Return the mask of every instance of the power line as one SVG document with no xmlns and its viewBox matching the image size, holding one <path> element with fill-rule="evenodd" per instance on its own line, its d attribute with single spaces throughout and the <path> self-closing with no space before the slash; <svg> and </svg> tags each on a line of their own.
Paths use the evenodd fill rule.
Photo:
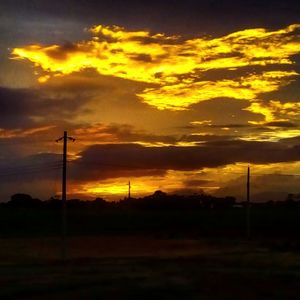
<svg viewBox="0 0 300 300">
<path fill-rule="evenodd" d="M 9 169 L 16 170 L 20 169 L 22 170 L 28 168 L 41 167 L 45 167 L 55 165 L 62 164 L 62 161 L 58 160 L 59 161 L 48 161 L 36 163 L 30 162 L 32 163 L 24 164 L 19 164 L 13 167 L 8 167 L 4 165 L 0 165 L 0 169 L 2 167 L 5 167 L 6 170 L 11 170 Z"/>
<path fill-rule="evenodd" d="M 32 174 L 45 173 L 45 169 L 36 169 L 38 170 L 25 171 L 21 173 L 22 172 L 17 172 L 4 174 L 0 174 L 0 176 L 1 178 L 6 177 L 12 177 L 25 175 Z M 53 167 L 51 168 L 47 168 L 47 171 L 61 170 L 61 167 Z"/>
<path fill-rule="evenodd" d="M 16 175 L 20 175 L 24 174 L 40 172 L 44 172 L 55 169 L 61 169 L 62 165 L 62 163 L 60 162 L 56 162 L 54 163 L 48 163 L 43 165 L 31 166 L 20 166 L 15 168 L 11 168 L 5 169 L 5 172 L 1 172 L 0 175 L 0 177 L 8 177 Z"/>
<path fill-rule="evenodd" d="M 3 145 L 7 145 L 24 144 L 30 144 L 35 143 L 40 144 L 41 142 L 44 143 L 53 143 L 53 140 L 47 139 L 42 140 L 40 139 L 26 139 L 22 140 L 21 138 L 14 139 L 10 139 L 6 138 L 7 139 L 1 138 L 0 139 L 0 144 Z"/>
</svg>

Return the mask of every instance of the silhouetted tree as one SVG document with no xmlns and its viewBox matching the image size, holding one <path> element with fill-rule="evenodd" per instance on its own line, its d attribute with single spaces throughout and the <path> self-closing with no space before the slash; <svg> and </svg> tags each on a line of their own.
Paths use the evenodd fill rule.
<svg viewBox="0 0 300 300">
<path fill-rule="evenodd" d="M 30 208 L 40 207 L 42 203 L 42 201 L 41 200 L 32 198 L 31 196 L 27 194 L 18 193 L 11 196 L 11 200 L 8 203 L 9 206 L 17 207 Z"/>
</svg>

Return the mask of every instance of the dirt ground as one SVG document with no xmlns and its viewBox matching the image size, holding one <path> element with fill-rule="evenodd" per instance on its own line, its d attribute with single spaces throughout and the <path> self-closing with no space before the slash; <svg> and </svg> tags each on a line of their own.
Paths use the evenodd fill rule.
<svg viewBox="0 0 300 300">
<path fill-rule="evenodd" d="M 211 239 L 192 240 L 184 239 L 167 239 L 137 236 L 109 237 L 99 236 L 95 237 L 73 237 L 68 239 L 67 261 L 61 262 L 61 240 L 57 238 L 13 239 L 0 239 L 0 299 L 155 299 L 299 299 L 300 289 L 300 253 L 298 249 L 277 241 L 254 241 Z"/>
</svg>

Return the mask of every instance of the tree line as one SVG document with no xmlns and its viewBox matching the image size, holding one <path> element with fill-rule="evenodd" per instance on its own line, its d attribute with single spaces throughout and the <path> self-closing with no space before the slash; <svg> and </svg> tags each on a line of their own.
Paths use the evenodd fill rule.
<svg viewBox="0 0 300 300">
<path fill-rule="evenodd" d="M 97 198 L 90 201 L 86 201 L 79 199 L 68 199 L 67 204 L 68 208 L 73 209 L 79 208 L 102 209 L 122 209 L 145 210 L 184 210 L 207 209 L 218 209 L 241 208 L 246 207 L 247 203 L 245 202 L 237 202 L 235 198 L 231 196 L 221 197 L 217 197 L 204 193 L 189 195 L 168 194 L 159 190 L 152 194 L 141 198 L 125 198 L 118 201 L 108 201 L 102 198 Z M 11 196 L 11 199 L 5 203 L 1 203 L 1 206 L 16 208 L 42 208 L 57 209 L 61 208 L 61 200 L 56 197 L 51 197 L 50 199 L 42 201 L 27 194 L 18 193 Z M 269 201 L 261 203 L 251 203 L 251 206 L 256 207 L 300 207 L 300 201 L 291 194 L 289 194 L 285 201 Z"/>
</svg>

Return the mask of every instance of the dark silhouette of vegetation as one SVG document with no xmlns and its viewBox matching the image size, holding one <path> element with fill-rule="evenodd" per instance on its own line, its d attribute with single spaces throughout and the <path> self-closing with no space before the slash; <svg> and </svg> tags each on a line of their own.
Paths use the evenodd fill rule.
<svg viewBox="0 0 300 300">
<path fill-rule="evenodd" d="M 32 198 L 30 195 L 26 194 L 19 193 L 11 196 L 11 200 L 7 203 L 7 205 L 12 207 L 29 208 L 40 208 L 42 204 L 42 202 L 41 200 Z"/>
<path fill-rule="evenodd" d="M 230 196 L 222 197 L 215 197 L 211 195 L 203 193 L 199 194 L 188 195 L 168 194 L 162 191 L 158 190 L 151 195 L 140 198 L 125 198 L 119 201 L 110 202 L 102 198 L 96 198 L 95 200 L 89 201 L 77 199 L 71 199 L 67 200 L 67 205 L 69 209 L 83 208 L 102 209 L 115 209 L 162 211 L 178 210 L 183 211 L 209 209 L 223 209 L 242 208 L 246 206 L 246 202 L 241 202 L 237 203 L 235 198 Z M 18 193 L 11 196 L 11 199 L 7 202 L 1 203 L 1 207 L 24 208 L 42 208 L 57 209 L 61 208 L 61 199 L 54 197 L 44 201 L 34 198 L 27 194 Z M 300 195 L 288 194 L 285 201 L 269 201 L 257 203 L 251 203 L 251 207 L 270 208 L 279 208 L 286 207 L 295 208 L 300 207 Z"/>
<path fill-rule="evenodd" d="M 159 190 L 154 192 L 152 195 L 137 199 L 133 198 L 127 198 L 119 202 L 119 207 L 124 207 L 136 209 L 149 210 L 189 210 L 209 208 L 231 208 L 236 202 L 235 198 L 233 197 L 218 198 L 210 195 L 204 194 L 196 194 L 187 196 L 181 195 L 169 195 Z"/>
<path fill-rule="evenodd" d="M 83 201 L 79 199 L 71 199 L 67 201 L 67 228 L 68 235 L 107 235 L 148 234 L 157 236 L 174 238 L 181 237 L 246 237 L 246 202 L 237 203 L 233 197 L 220 198 L 205 194 L 183 195 L 169 195 L 159 190 L 150 195 L 142 198 L 125 198 L 117 202 L 110 202 L 98 197 L 93 201 Z M 0 204 L 0 237 L 52 236 L 61 234 L 61 224 L 62 200 L 53 197 L 45 201 L 33 198 L 29 195 L 23 194 L 14 194 L 9 202 Z M 251 204 L 251 235 L 255 237 L 272 238 L 282 237 L 286 238 L 293 237 L 298 238 L 300 229 L 299 214 L 300 203 L 297 197 L 289 195 L 285 201 L 278 202 L 272 201 Z"/>
<path fill-rule="evenodd" d="M 170 195 L 162 191 L 158 190 L 151 195 L 140 198 L 125 198 L 116 202 L 107 201 L 102 198 L 97 198 L 92 201 L 85 201 L 78 199 L 70 199 L 66 202 L 69 209 L 83 208 L 104 209 L 124 209 L 141 210 L 158 211 L 181 210 L 189 211 L 187 210 L 212 209 L 226 209 L 234 207 L 236 201 L 234 197 L 229 197 L 219 198 L 207 194 L 181 195 L 174 194 Z M 24 194 L 16 194 L 11 196 L 11 200 L 6 203 L 2 203 L 2 206 L 7 206 L 15 208 L 44 208 L 59 209 L 61 206 L 61 200 L 57 198 L 52 197 L 48 200 L 44 201 L 32 198 L 30 195 Z"/>
</svg>

